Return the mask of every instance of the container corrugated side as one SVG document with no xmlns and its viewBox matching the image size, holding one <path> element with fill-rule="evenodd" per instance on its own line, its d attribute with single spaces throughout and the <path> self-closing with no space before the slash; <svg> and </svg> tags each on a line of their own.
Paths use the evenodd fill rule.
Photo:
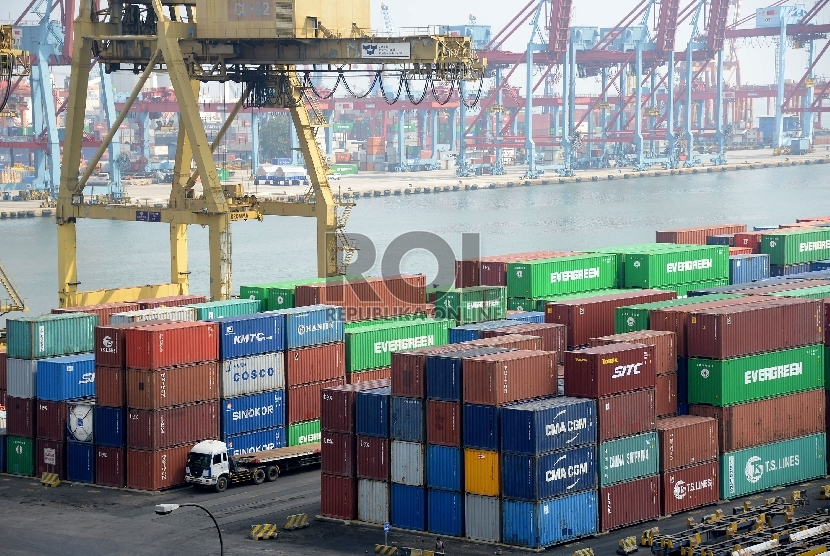
<svg viewBox="0 0 830 556">
<path fill-rule="evenodd" d="M 325 381 L 337 378 L 345 377 L 345 348 L 343 342 L 292 349 L 285 351 L 285 371 L 287 387 Z"/>
<path fill-rule="evenodd" d="M 763 254 L 746 254 L 742 255 L 734 255 L 730 256 L 730 284 L 750 283 L 759 280 L 765 279 L 770 277 L 770 256 Z"/>
<path fill-rule="evenodd" d="M 823 476 L 827 473 L 826 451 L 827 447 L 825 432 L 728 453 L 720 454 L 720 485 L 721 499 L 731 499 L 741 497 L 751 493 L 800 482 Z"/>
<path fill-rule="evenodd" d="M 363 436 L 372 436 L 384 438 L 388 438 L 390 429 L 391 386 L 357 393 L 355 406 L 355 434 Z"/>
<path fill-rule="evenodd" d="M 592 490 L 568 496 L 535 502 L 517 501 L 505 499 L 502 503 L 503 517 L 503 543 L 532 548 L 547 547 L 570 540 L 591 535 L 597 532 L 598 521 L 597 492 Z"/>
<path fill-rule="evenodd" d="M 358 480 L 354 478 L 321 474 L 321 514 L 328 517 L 346 520 L 352 520 L 357 517 L 358 505 L 357 495 Z"/>
<path fill-rule="evenodd" d="M 717 503 L 720 498 L 719 493 L 719 464 L 717 460 L 693 466 L 661 473 L 661 515 L 668 515 L 688 510 L 697 507 Z"/>
<path fill-rule="evenodd" d="M 389 521 L 389 483 L 385 481 L 380 481 L 365 479 L 358 480 L 358 519 L 363 522 L 383 524 Z"/>
<path fill-rule="evenodd" d="M 428 489 L 427 494 L 427 530 L 431 533 L 456 537 L 461 537 L 464 533 L 464 493 L 442 490 Z"/>
<path fill-rule="evenodd" d="M 425 437 L 425 400 L 414 398 L 406 398 L 393 396 L 391 400 L 390 417 L 390 435 L 392 439 L 403 440 L 413 442 L 423 442 Z"/>
<path fill-rule="evenodd" d="M 644 330 L 622 333 L 590 339 L 589 347 L 619 343 L 645 344 L 654 346 L 654 359 L 655 371 L 658 376 L 677 372 L 677 352 L 676 335 L 669 331 L 661 331 Z"/>
<path fill-rule="evenodd" d="M 36 411 L 35 423 L 36 423 L 37 438 L 62 441 L 66 438 L 66 429 L 67 411 L 66 402 L 51 401 L 38 399 L 35 403 Z"/>
<path fill-rule="evenodd" d="M 464 453 L 465 492 L 487 496 L 497 496 L 501 495 L 500 482 L 501 477 L 500 468 L 500 456 L 499 452 L 465 448 Z"/>
<path fill-rule="evenodd" d="M 35 398 L 37 391 L 37 368 L 38 364 L 36 360 L 32 360 L 9 358 L 7 361 L 7 395 L 11 397 L 20 398 Z"/>
<path fill-rule="evenodd" d="M 388 482 L 390 474 L 390 442 L 387 438 L 383 438 L 363 436 L 358 436 L 356 448 L 357 456 L 357 477 L 362 478 Z"/>
<path fill-rule="evenodd" d="M 157 451 L 127 449 L 127 487 L 139 490 L 156 491 L 180 485 L 185 483 L 185 469 L 189 452 L 196 445 L 192 443 Z"/>
<path fill-rule="evenodd" d="M 288 425 L 288 446 L 296 446 L 320 442 L 321 438 L 321 428 L 319 419 L 312 420 Z"/>
<path fill-rule="evenodd" d="M 463 429 L 462 442 L 465 448 L 475 448 L 493 451 L 498 451 L 500 447 L 500 407 L 496 406 L 475 404 L 463 404 L 463 416 L 462 423 Z"/>
<path fill-rule="evenodd" d="M 38 439 L 34 442 L 35 446 L 35 463 L 34 476 L 41 476 L 47 472 L 57 474 L 59 479 L 66 479 L 66 441 L 59 441 L 42 439 Z"/>
<path fill-rule="evenodd" d="M 36 400 L 31 398 L 19 398 L 7 396 L 6 402 L 7 424 L 7 434 L 14 436 L 36 438 Z"/>
<path fill-rule="evenodd" d="M 218 439 L 220 430 L 219 407 L 218 399 L 188 405 L 152 411 L 135 409 L 129 409 L 127 416 L 127 435 L 129 447 L 137 449 L 158 450 L 178 445 L 210 439 Z"/>
<path fill-rule="evenodd" d="M 692 305 L 707 302 L 740 297 L 740 294 L 712 294 L 688 298 L 683 298 L 657 302 L 619 307 L 615 309 L 615 332 L 618 334 L 646 330 L 650 328 L 650 312 L 654 310 L 678 306 Z"/>
<path fill-rule="evenodd" d="M 497 497 L 488 497 L 471 494 L 465 494 L 465 534 L 467 538 L 488 542 L 501 542 L 501 500 Z"/>
<path fill-rule="evenodd" d="M 329 305 L 313 305 L 296 308 L 288 308 L 275 311 L 275 314 L 283 315 L 285 319 L 284 327 L 285 341 L 285 348 L 289 349 L 340 342 L 344 341 L 344 318 L 343 308 Z"/>
<path fill-rule="evenodd" d="M 498 405 L 523 400 L 554 395 L 558 392 L 557 375 L 557 354 L 553 352 L 529 351 L 511 351 L 502 353 L 472 358 L 465 361 L 463 389 L 465 402 Z"/>
<path fill-rule="evenodd" d="M 221 434 L 225 436 L 285 425 L 285 414 L 284 391 L 276 390 L 221 400 L 222 418 Z"/>
<path fill-rule="evenodd" d="M 512 263 L 508 263 L 507 280 L 507 293 L 510 297 L 539 298 L 546 296 L 612 288 L 617 287 L 617 256 L 612 254 L 588 254 L 574 256 Z"/>
<path fill-rule="evenodd" d="M 126 343 L 126 366 L 135 369 L 154 369 L 207 361 L 214 361 L 218 359 L 219 351 L 217 344 L 217 327 L 215 323 L 199 321 L 200 322 L 177 322 L 146 327 L 125 329 Z"/>
<path fill-rule="evenodd" d="M 575 492 L 596 488 L 596 448 L 593 444 L 561 451 L 551 452 L 537 456 L 519 454 L 501 453 L 502 497 L 531 501 L 569 494 Z"/>
<path fill-rule="evenodd" d="M 624 393 L 597 399 L 598 431 L 598 442 L 602 442 L 616 438 L 633 435 L 654 429 L 656 418 L 655 388 Z"/>
<path fill-rule="evenodd" d="M 224 437 L 223 440 L 227 446 L 229 455 L 233 456 L 281 448 L 287 445 L 286 433 L 284 427 L 274 427 L 268 429 Z"/>
<path fill-rule="evenodd" d="M 715 419 L 691 415 L 659 419 L 656 424 L 660 448 L 660 471 L 668 471 L 715 460 L 718 454 L 718 424 Z"/>
<path fill-rule="evenodd" d="M 35 449 L 34 445 L 35 441 L 31 438 L 10 435 L 6 437 L 6 472 L 14 475 L 31 476 L 34 474 L 34 457 Z"/>
<path fill-rule="evenodd" d="M 830 229 L 824 228 L 808 228 L 810 229 L 778 230 L 765 233 L 761 236 L 760 252 L 770 255 L 770 265 L 786 265 L 823 260 L 830 257 Z"/>
<path fill-rule="evenodd" d="M 330 432 L 326 431 L 321 433 L 321 472 L 332 475 L 337 475 L 353 477 L 356 476 L 357 465 L 356 436 L 351 434 Z"/>
<path fill-rule="evenodd" d="M 94 410 L 95 434 L 95 445 L 102 446 L 120 448 L 126 446 L 126 408 L 122 407 L 109 407 L 97 405 Z"/>
<path fill-rule="evenodd" d="M 389 386 L 391 381 L 387 378 L 382 380 L 370 381 L 340 386 L 326 389 L 321 392 L 321 427 L 325 430 L 329 430 L 337 432 L 353 432 L 354 428 L 356 392 L 364 390 L 373 389 Z"/>
<path fill-rule="evenodd" d="M 345 335 L 347 371 L 351 372 L 391 366 L 391 356 L 393 352 L 443 345 L 449 342 L 448 333 L 451 323 L 447 320 L 426 319 L 412 322 L 403 321 L 382 325 L 361 327 L 347 330 Z"/>
<path fill-rule="evenodd" d="M 118 488 L 124 488 L 126 484 L 126 449 L 118 447 L 109 447 L 97 445 L 95 447 L 96 460 L 95 463 L 95 485 L 108 486 Z"/>
<path fill-rule="evenodd" d="M 391 483 L 391 501 L 390 522 L 392 526 L 404 529 L 417 530 L 422 531 L 426 529 L 426 489 L 419 487 L 395 483 Z"/>
<path fill-rule="evenodd" d="M 8 358 L 36 359 L 89 352 L 93 351 L 94 341 L 94 328 L 98 323 L 97 315 L 82 313 L 67 313 L 65 314 L 51 314 L 34 317 L 25 317 L 7 320 L 7 354 Z"/>
<path fill-rule="evenodd" d="M 57 401 L 91 397 L 95 396 L 95 369 L 94 354 L 75 355 L 37 360 L 36 387 L 38 399 Z"/>
<path fill-rule="evenodd" d="M 464 471 L 462 457 L 462 449 L 454 447 L 428 444 L 426 454 L 426 486 L 431 489 L 439 489 L 455 491 L 464 491 Z"/>
<path fill-rule="evenodd" d="M 659 458 L 658 437 L 656 431 L 604 442 L 599 445 L 599 478 L 600 486 L 605 486 L 655 474 L 659 472 Z"/>
<path fill-rule="evenodd" d="M 69 307 L 65 308 L 55 308 L 50 311 L 54 314 L 75 313 L 83 313 L 94 314 L 98 316 L 98 326 L 107 326 L 110 322 L 110 315 L 128 311 L 140 310 L 140 306 L 136 303 L 122 302 L 116 302 L 114 303 L 106 303 L 93 305 Z"/>
<path fill-rule="evenodd" d="M 425 482 L 425 445 L 420 443 L 408 442 L 394 440 L 391 443 L 391 455 L 390 459 L 391 465 L 391 478 L 392 482 L 420 487 L 424 486 Z"/>
<path fill-rule="evenodd" d="M 218 399 L 220 394 L 218 379 L 218 365 L 215 361 L 171 368 L 148 370 L 127 369 L 126 374 L 126 389 L 127 407 L 150 410 L 198 402 L 204 400 Z"/>
<path fill-rule="evenodd" d="M 94 445 L 90 443 L 68 441 L 66 444 L 66 453 L 67 457 L 66 470 L 66 474 L 67 480 L 83 483 L 93 483 L 95 480 L 95 469 L 96 453 Z"/>
<path fill-rule="evenodd" d="M 115 314 L 110 317 L 110 324 L 121 324 L 133 322 L 147 322 L 160 320 L 183 321 L 196 321 L 197 311 L 192 308 L 181 306 L 175 306 L 173 307 L 164 307 L 138 310 Z"/>
<path fill-rule="evenodd" d="M 219 358 L 224 360 L 260 354 L 280 351 L 284 350 L 284 316 L 269 313 L 217 319 L 211 321 L 219 324 Z"/>
<path fill-rule="evenodd" d="M 520 454 L 537 455 L 553 451 L 571 448 L 585 444 L 595 444 L 597 440 L 597 424 L 596 401 L 588 399 L 561 397 L 556 397 L 509 405 L 501 408 L 500 414 L 501 424 L 501 451 Z M 473 425 L 477 428 L 481 425 Z"/>
<path fill-rule="evenodd" d="M 729 278 L 729 251 L 727 246 L 687 246 L 687 249 L 644 253 L 634 253 L 626 254 L 625 263 L 625 286 L 645 288 Z"/>
<path fill-rule="evenodd" d="M 273 390 L 280 390 L 285 388 L 284 371 L 284 357 L 282 352 L 254 355 L 221 361 L 221 377 L 220 384 L 222 397 L 233 397 Z"/>
<path fill-rule="evenodd" d="M 564 378 L 566 395 L 593 398 L 607 396 L 624 392 L 656 387 L 656 376 L 654 360 L 654 345 L 620 343 L 596 346 L 577 351 L 565 352 Z"/>
<path fill-rule="evenodd" d="M 261 302 L 257 300 L 245 299 L 228 299 L 230 300 L 214 301 L 184 306 L 196 310 L 196 320 L 209 320 L 217 318 L 247 315 L 257 313 L 261 311 Z"/>
<path fill-rule="evenodd" d="M 321 397 L 323 389 L 339 386 L 345 384 L 345 377 L 341 377 L 336 379 L 320 382 L 289 387 L 286 391 L 286 423 L 291 424 L 307 421 L 320 418 L 321 406 Z"/>
<path fill-rule="evenodd" d="M 627 482 L 604 487 L 599 489 L 600 510 L 599 515 L 600 531 L 604 532 L 653 519 L 660 515 L 660 477 L 656 475 Z"/>
</svg>

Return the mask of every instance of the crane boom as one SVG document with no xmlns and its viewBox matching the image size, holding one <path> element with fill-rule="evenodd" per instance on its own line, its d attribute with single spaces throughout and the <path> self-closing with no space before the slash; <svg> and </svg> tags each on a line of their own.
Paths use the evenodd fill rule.
<svg viewBox="0 0 830 556">
<path fill-rule="evenodd" d="M 12 90 L 12 77 L 19 77 L 29 75 L 29 56 L 27 52 L 15 48 L 14 39 L 14 28 L 10 25 L 0 25 L 0 113 L 4 110 Z"/>
<path fill-rule="evenodd" d="M 2 263 L 0 260 L 0 282 L 10 296 L 10 301 L 0 300 L 0 315 L 12 312 L 19 312 L 28 311 L 28 308 L 25 307 L 25 303 Z"/>
</svg>

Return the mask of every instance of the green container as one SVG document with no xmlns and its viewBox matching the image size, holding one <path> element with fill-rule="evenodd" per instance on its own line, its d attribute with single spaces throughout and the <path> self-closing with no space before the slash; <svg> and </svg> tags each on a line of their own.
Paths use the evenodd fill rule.
<svg viewBox="0 0 830 556">
<path fill-rule="evenodd" d="M 813 287 L 795 290 L 790 290 L 766 294 L 771 296 L 786 297 L 800 298 L 819 299 L 830 298 L 830 286 L 819 286 L 817 287 Z"/>
<path fill-rule="evenodd" d="M 729 278 L 722 278 L 711 280 L 691 283 L 660 286 L 660 289 L 675 291 L 679 297 L 685 298 L 691 290 L 692 291 L 706 289 L 730 285 Z"/>
<path fill-rule="evenodd" d="M 227 317 L 247 315 L 260 312 L 261 306 L 261 301 L 254 299 L 229 299 L 231 300 L 217 301 L 188 305 L 187 307 L 196 309 L 197 315 L 197 320 L 206 320 Z"/>
<path fill-rule="evenodd" d="M 396 323 L 418 321 L 432 321 L 433 319 L 422 314 L 405 314 L 379 319 L 355 321 L 344 323 L 344 329 L 348 330 L 373 326 Z"/>
<path fill-rule="evenodd" d="M 690 358 L 688 362 L 688 404 L 704 404 L 721 407 L 825 387 L 824 348 L 821 344 L 801 347 L 725 360 L 714 360 Z"/>
<path fill-rule="evenodd" d="M 659 462 L 658 437 L 656 431 L 604 442 L 599 444 L 599 464 L 601 465 L 599 483 L 602 487 L 642 477 L 653 475 L 659 473 Z"/>
<path fill-rule="evenodd" d="M 536 299 L 523 298 L 519 297 L 508 297 L 507 302 L 507 309 L 510 311 L 536 311 L 537 301 Z"/>
<path fill-rule="evenodd" d="M 90 352 L 94 350 L 94 327 L 98 325 L 98 315 L 83 313 L 66 313 L 7 319 L 7 354 L 8 358 L 35 359 Z"/>
<path fill-rule="evenodd" d="M 536 311 L 544 312 L 546 304 L 553 302 L 558 302 L 570 300 L 590 298 L 621 293 L 630 293 L 631 290 L 611 288 L 613 289 L 596 290 L 556 296 L 550 296 L 542 298 L 536 300 Z"/>
<path fill-rule="evenodd" d="M 332 164 L 330 167 L 332 172 L 340 173 L 342 175 L 353 175 L 358 173 L 359 169 L 358 164 L 345 164 Z"/>
<path fill-rule="evenodd" d="M 720 454 L 720 495 L 722 499 L 733 499 L 757 492 L 822 477 L 826 474 L 826 434 L 821 433 L 726 453 Z"/>
<path fill-rule="evenodd" d="M 617 287 L 617 257 L 612 254 L 586 254 L 573 256 L 513 263 L 508 263 L 507 282 L 507 293 L 510 297 L 539 298 L 549 296 L 612 288 Z"/>
<path fill-rule="evenodd" d="M 682 246 L 682 249 L 627 254 L 625 258 L 625 287 L 651 288 L 677 284 L 684 284 L 729 278 L 729 246 Z"/>
<path fill-rule="evenodd" d="M 288 446 L 297 446 L 307 444 L 316 443 L 321 441 L 321 428 L 320 419 L 298 423 L 288 426 Z"/>
<path fill-rule="evenodd" d="M 770 255 L 770 265 L 785 265 L 823 260 L 830 258 L 830 228 L 812 228 L 786 231 L 780 230 L 762 234 L 759 252 Z"/>
<path fill-rule="evenodd" d="M 684 247 L 683 245 L 662 243 L 648 243 L 646 244 L 640 244 L 599 249 L 592 250 L 591 252 L 596 253 L 613 254 L 617 255 L 617 284 L 622 287 L 625 283 L 625 262 L 627 254 L 674 250 Z"/>
<path fill-rule="evenodd" d="M 450 290 L 437 293 L 435 302 L 436 312 L 436 317 L 455 320 L 459 325 L 504 319 L 506 315 L 507 306 L 506 299 L 506 288 L 499 286 L 477 286 Z"/>
<path fill-rule="evenodd" d="M 620 307 L 615 309 L 615 333 L 619 334 L 624 333 L 649 329 L 650 318 L 650 311 L 673 307 L 690 305 L 732 298 L 742 297 L 741 295 L 735 294 L 714 294 L 694 297 Z"/>
<path fill-rule="evenodd" d="M 30 476 L 34 476 L 34 440 L 30 438 L 14 436 L 8 436 L 6 448 L 6 469 L 7 473 L 17 475 Z"/>
<path fill-rule="evenodd" d="M 392 322 L 371 326 L 363 326 L 345 331 L 346 367 L 347 372 L 354 372 L 391 366 L 391 353 L 399 351 L 405 351 L 420 348 L 444 345 L 449 342 L 448 333 L 452 321 L 444 319 L 424 319 L 426 320 Z"/>
<path fill-rule="evenodd" d="M 240 298 L 244 299 L 259 300 L 262 302 L 261 311 L 272 311 L 294 307 L 294 297 L 295 287 L 299 285 L 316 284 L 334 280 L 347 280 L 359 277 L 344 277 L 340 276 L 332 278 L 312 278 L 297 280 L 268 283 L 244 286 L 240 287 Z"/>
</svg>

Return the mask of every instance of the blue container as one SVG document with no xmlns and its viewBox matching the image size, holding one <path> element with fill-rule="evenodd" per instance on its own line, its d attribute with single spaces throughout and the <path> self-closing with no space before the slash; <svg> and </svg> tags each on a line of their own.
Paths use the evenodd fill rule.
<svg viewBox="0 0 830 556">
<path fill-rule="evenodd" d="M 428 444 L 426 456 L 427 487 L 431 489 L 437 489 L 463 492 L 463 471 L 462 450 L 455 447 Z"/>
<path fill-rule="evenodd" d="M 736 284 L 747 283 L 765 279 L 770 277 L 769 255 L 765 254 L 752 254 L 748 255 L 740 255 L 730 256 L 730 284 Z"/>
<path fill-rule="evenodd" d="M 595 444 L 597 437 L 597 424 L 596 401 L 588 399 L 565 397 L 555 397 L 505 406 L 501 411 L 501 451 L 530 455 L 536 455 L 557 450 L 561 450 L 586 444 Z"/>
<path fill-rule="evenodd" d="M 227 446 L 229 455 L 233 456 L 281 448 L 286 446 L 286 436 L 284 427 L 276 427 L 263 430 L 224 437 L 223 440 Z"/>
<path fill-rule="evenodd" d="M 82 354 L 38 360 L 37 365 L 37 398 L 52 401 L 63 401 L 95 396 L 95 365 L 94 354 Z"/>
<path fill-rule="evenodd" d="M 508 314 L 506 317 L 507 320 L 516 320 L 525 323 L 544 323 L 545 316 L 544 312 L 534 311 L 530 311 L 526 312 L 521 312 L 512 314 Z"/>
<path fill-rule="evenodd" d="M 822 271 L 830 271 L 830 260 L 825 260 L 821 261 L 817 261 L 813 262 L 812 261 L 810 270 L 811 272 Z"/>
<path fill-rule="evenodd" d="M 67 480 L 85 483 L 95 483 L 95 449 L 93 443 L 68 441 L 66 444 L 66 474 Z"/>
<path fill-rule="evenodd" d="M 678 415 L 680 416 L 689 414 L 689 405 L 687 404 L 678 404 Z"/>
<path fill-rule="evenodd" d="M 417 487 L 395 483 L 391 483 L 391 502 L 390 521 L 391 525 L 399 528 L 423 531 L 426 527 L 426 490 L 421 487 Z"/>
<path fill-rule="evenodd" d="M 425 442 L 425 435 L 424 400 L 417 398 L 409 398 L 392 396 L 390 407 L 390 437 L 393 439 L 414 442 Z"/>
<path fill-rule="evenodd" d="M 518 321 L 505 319 L 505 320 L 490 321 L 486 322 L 464 325 L 449 329 L 449 343 L 457 343 L 474 340 L 481 339 L 483 330 L 489 330 L 512 326 L 516 326 L 522 323 Z"/>
<path fill-rule="evenodd" d="M 506 498 L 520 499 L 533 501 L 595 488 L 597 483 L 596 470 L 596 445 L 586 445 L 568 450 L 548 453 L 540 456 L 532 456 L 520 454 L 502 453 L 501 469 L 502 477 L 502 495 Z"/>
<path fill-rule="evenodd" d="M 752 230 L 756 232 L 761 231 L 768 231 L 775 230 L 779 229 L 779 227 L 774 225 L 762 225 L 758 226 L 754 226 Z"/>
<path fill-rule="evenodd" d="M 286 349 L 340 342 L 344 342 L 344 308 L 327 305 L 313 305 L 268 312 L 267 314 L 284 315 L 284 343 Z"/>
<path fill-rule="evenodd" d="M 505 352 L 510 350 L 503 348 L 481 347 L 467 350 L 436 355 L 427 357 L 426 374 L 427 398 L 434 399 L 461 402 L 463 397 L 462 375 L 463 359 Z"/>
<path fill-rule="evenodd" d="M 547 547 L 570 540 L 595 534 L 597 530 L 598 516 L 596 491 L 592 490 L 568 496 L 535 502 L 518 501 L 505 499 L 502 505 L 503 543 L 533 548 Z"/>
<path fill-rule="evenodd" d="M 706 245 L 717 245 L 734 246 L 734 234 L 719 234 L 721 235 L 707 236 L 706 241 Z"/>
<path fill-rule="evenodd" d="M 96 406 L 94 410 L 95 444 L 102 446 L 119 448 L 126 446 L 126 423 L 125 421 L 126 409 L 121 407 L 114 407 Z"/>
<path fill-rule="evenodd" d="M 257 393 L 231 398 L 226 398 L 221 401 L 222 411 L 222 427 L 221 432 L 223 436 L 227 436 L 277 427 L 285 425 L 285 392 L 281 390 L 274 390 L 266 392 Z"/>
<path fill-rule="evenodd" d="M 6 448 L 7 436 L 4 434 L 0 436 L 0 473 L 6 473 Z M 5 430 L 1 431 L 5 433 Z"/>
<path fill-rule="evenodd" d="M 786 265 L 770 265 L 770 276 L 773 277 L 787 276 L 811 272 L 810 271 L 810 267 L 811 263 L 798 263 L 800 264 Z"/>
<path fill-rule="evenodd" d="M 463 435 L 462 442 L 465 447 L 496 451 L 500 449 L 500 434 L 499 430 L 500 422 L 500 408 L 496 406 L 472 404 L 463 404 Z"/>
<path fill-rule="evenodd" d="M 220 359 L 224 360 L 241 357 L 284 350 L 284 316 L 268 313 L 261 313 L 250 315 L 228 317 L 210 320 L 210 322 L 218 322 L 220 329 Z"/>
<path fill-rule="evenodd" d="M 356 435 L 388 438 L 390 430 L 390 414 L 391 386 L 359 392 L 356 396 L 355 409 L 355 431 Z"/>
<path fill-rule="evenodd" d="M 428 531 L 432 533 L 456 537 L 462 537 L 464 533 L 464 526 L 465 522 L 464 515 L 465 498 L 464 493 L 429 489 L 428 494 L 428 507 L 427 511 L 428 521 Z"/>
</svg>

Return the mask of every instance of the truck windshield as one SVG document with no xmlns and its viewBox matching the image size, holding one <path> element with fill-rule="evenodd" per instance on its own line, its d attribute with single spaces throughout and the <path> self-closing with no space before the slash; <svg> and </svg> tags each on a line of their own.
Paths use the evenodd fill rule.
<svg viewBox="0 0 830 556">
<path fill-rule="evenodd" d="M 188 467 L 196 467 L 202 469 L 207 469 L 211 467 L 211 456 L 207 454 L 191 453 L 188 458 Z"/>
</svg>

